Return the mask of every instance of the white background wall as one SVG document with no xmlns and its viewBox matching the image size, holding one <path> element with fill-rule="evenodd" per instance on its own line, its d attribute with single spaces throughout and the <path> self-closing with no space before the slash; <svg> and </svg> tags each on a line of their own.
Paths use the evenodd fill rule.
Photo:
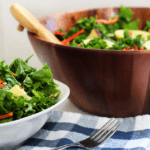
<svg viewBox="0 0 150 150">
<path fill-rule="evenodd" d="M 89 8 L 107 7 L 110 6 L 118 6 L 122 5 L 127 6 L 135 6 L 139 7 L 143 6 L 146 7 L 150 7 L 150 0 L 0 0 L 0 61 L 4 59 L 5 59 L 8 64 L 9 64 L 17 57 L 19 57 L 25 59 L 29 56 L 34 53 L 34 52 L 28 39 L 26 31 L 22 32 L 17 31 L 18 22 L 14 19 L 10 12 L 10 8 L 12 4 L 17 3 L 18 3 L 30 11 L 36 18 L 40 18 L 44 16 L 58 12 L 66 11 L 69 10 L 73 10 Z M 30 64 L 38 68 L 42 67 L 42 65 L 36 56 L 35 54 L 34 57 L 30 60 Z"/>
</svg>

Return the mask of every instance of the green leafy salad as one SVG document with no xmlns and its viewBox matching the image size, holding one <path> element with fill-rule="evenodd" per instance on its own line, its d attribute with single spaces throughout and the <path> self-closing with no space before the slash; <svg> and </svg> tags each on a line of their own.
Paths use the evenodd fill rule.
<svg viewBox="0 0 150 150">
<path fill-rule="evenodd" d="M 14 60 L 10 66 L 5 64 L 5 60 L 1 61 L 0 64 L 0 123 L 8 122 L 32 115 L 36 113 L 44 110 L 50 107 L 56 103 L 57 103 L 57 98 L 60 94 L 60 90 L 57 89 L 58 85 L 54 82 L 52 73 L 48 65 L 46 64 L 40 69 L 38 70 L 28 65 L 28 61 L 33 56 L 30 56 L 27 60 L 23 61 L 22 59 L 18 58 Z"/>
<path fill-rule="evenodd" d="M 111 16 L 109 20 L 100 19 L 96 16 L 87 18 L 87 17 L 81 19 L 77 21 L 75 26 L 69 28 L 69 30 L 65 32 L 61 28 L 59 31 L 55 31 L 54 33 L 57 37 L 61 41 L 63 45 L 86 48 L 98 49 L 115 50 L 150 50 L 150 20 L 147 21 L 145 26 L 143 30 L 139 30 L 139 29 L 138 25 L 140 21 L 139 19 L 133 20 L 133 13 L 131 9 L 123 6 L 120 6 L 120 10 L 118 14 Z"/>
</svg>

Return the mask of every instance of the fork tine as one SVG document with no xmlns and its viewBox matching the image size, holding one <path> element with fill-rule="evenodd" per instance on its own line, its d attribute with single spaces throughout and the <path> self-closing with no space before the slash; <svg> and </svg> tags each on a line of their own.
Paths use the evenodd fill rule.
<svg viewBox="0 0 150 150">
<path fill-rule="evenodd" d="M 99 129 L 96 133 L 91 136 L 90 138 L 93 139 L 94 138 L 95 139 L 97 137 L 97 135 L 99 135 L 100 132 L 101 132 L 102 130 L 104 130 L 100 135 L 103 135 L 103 134 L 116 121 L 116 119 L 114 120 L 114 118 L 110 119 L 104 126 L 102 126 L 102 128 Z M 112 120 L 113 120 L 113 121 Z M 105 129 L 105 130 L 104 130 Z"/>
<path fill-rule="evenodd" d="M 118 124 L 120 125 L 116 126 L 117 125 L 119 121 L 116 122 L 116 118 L 113 122 L 112 120 L 114 119 L 110 119 L 101 129 L 92 136 L 85 139 L 76 143 L 69 144 L 56 148 L 56 150 L 61 150 L 68 147 L 76 146 L 80 147 L 85 148 L 87 149 L 96 147 L 104 142 L 112 136 L 120 126 L 121 126 L 122 122 Z M 101 132 L 104 128 L 106 132 L 103 135 Z M 94 140 L 90 137 L 95 137 L 95 135 L 98 140 L 95 140 L 94 138 Z M 108 129 L 109 127 L 109 130 L 107 130 Z M 106 126 L 106 129 L 105 128 Z"/>
<path fill-rule="evenodd" d="M 106 137 L 116 126 L 119 122 L 118 121 L 114 124 L 113 125 L 114 121 L 109 127 L 109 128 L 106 129 L 102 132 L 104 133 L 102 133 L 98 135 L 97 135 L 96 139 L 97 138 L 96 140 L 98 141 Z M 111 127 L 111 128 L 110 129 L 110 127 Z M 107 129 L 108 129 L 108 130 L 107 131 Z"/>
<path fill-rule="evenodd" d="M 104 139 L 103 141 L 100 142 L 100 144 L 101 144 L 107 140 L 108 139 L 113 135 L 116 131 L 121 126 L 122 122 L 120 124 L 118 120 L 117 123 L 115 123 L 115 125 L 112 126 L 112 128 L 103 137 L 100 137 L 100 139 L 99 138 L 97 142 L 99 142 L 100 140 Z M 119 125 L 118 126 L 116 126 L 119 123 Z M 111 134 L 108 133 L 112 132 Z M 114 129 L 114 130 L 113 129 Z M 113 132 L 112 131 L 113 131 Z M 108 136 L 107 135 L 108 135 Z M 107 136 L 107 137 L 106 136 Z M 106 137 L 106 138 L 105 137 Z M 105 138 L 105 139 L 104 138 Z"/>
</svg>

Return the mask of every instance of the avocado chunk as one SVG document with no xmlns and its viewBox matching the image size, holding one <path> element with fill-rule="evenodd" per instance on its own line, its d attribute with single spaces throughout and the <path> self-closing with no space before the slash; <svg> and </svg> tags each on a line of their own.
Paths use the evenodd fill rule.
<svg viewBox="0 0 150 150">
<path fill-rule="evenodd" d="M 144 40 L 147 40 L 147 36 L 150 35 L 150 33 L 146 31 L 138 30 L 130 30 L 129 32 L 131 33 L 131 37 L 134 38 L 138 35 L 141 34 Z M 115 33 L 116 38 L 123 38 L 124 36 L 124 30 L 116 30 Z"/>
<path fill-rule="evenodd" d="M 145 46 L 147 50 L 150 50 L 150 39 L 149 41 L 145 42 L 143 46 Z"/>
<path fill-rule="evenodd" d="M 21 88 L 17 85 L 14 86 L 14 87 L 10 89 L 10 92 L 12 92 L 15 98 L 18 98 L 19 96 L 23 96 L 25 99 L 29 100 L 32 98 L 30 97 L 29 97 L 25 91 L 23 90 L 25 89 L 19 89 Z"/>
<path fill-rule="evenodd" d="M 108 47 L 108 48 L 113 46 L 114 42 L 113 42 L 109 40 L 103 40 L 107 43 Z"/>
<path fill-rule="evenodd" d="M 91 30 L 91 33 L 89 35 L 89 39 L 93 39 L 95 37 L 102 37 L 102 33 L 97 29 L 95 29 Z"/>
</svg>

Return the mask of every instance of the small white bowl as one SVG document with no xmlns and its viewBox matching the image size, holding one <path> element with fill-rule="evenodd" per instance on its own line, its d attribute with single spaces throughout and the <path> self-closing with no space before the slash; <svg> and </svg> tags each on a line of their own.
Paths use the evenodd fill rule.
<svg viewBox="0 0 150 150">
<path fill-rule="evenodd" d="M 67 99 L 70 93 L 70 90 L 68 86 L 54 79 L 55 83 L 59 84 L 59 87 L 56 89 L 58 89 L 62 92 L 61 93 L 56 104 L 47 109 L 43 111 L 27 117 L 14 121 L 6 123 L 0 124 L 0 149 L 6 149 L 8 150 L 13 148 L 19 145 L 23 142 L 29 138 L 41 129 L 42 127 L 51 116 L 51 111 L 53 111 L 62 103 Z"/>
</svg>

